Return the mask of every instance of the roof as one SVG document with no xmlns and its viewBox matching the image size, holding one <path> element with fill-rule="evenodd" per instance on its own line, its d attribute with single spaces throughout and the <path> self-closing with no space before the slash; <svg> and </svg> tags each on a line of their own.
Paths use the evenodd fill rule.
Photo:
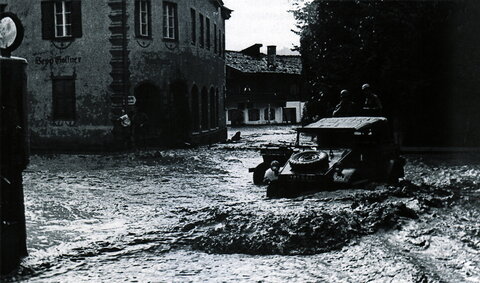
<svg viewBox="0 0 480 283">
<path fill-rule="evenodd" d="M 222 17 L 225 19 L 229 19 L 231 17 L 231 13 L 234 11 L 224 6 L 224 2 L 221 0 L 211 0 L 216 6 L 221 8 L 222 13 Z"/>
<path fill-rule="evenodd" d="M 371 127 L 373 124 L 387 121 L 387 119 L 383 117 L 337 117 L 333 118 L 324 118 L 318 121 L 301 128 L 296 129 L 302 131 L 312 131 L 322 129 L 332 129 L 353 130 L 357 131 L 367 127 Z"/>
<path fill-rule="evenodd" d="M 300 75 L 302 70 L 301 56 L 295 55 L 276 55 L 275 63 L 275 67 L 269 66 L 267 60 L 267 55 L 260 53 L 259 56 L 254 56 L 248 55 L 238 51 L 226 51 L 226 66 L 245 73 L 274 73 L 293 74 Z"/>
</svg>

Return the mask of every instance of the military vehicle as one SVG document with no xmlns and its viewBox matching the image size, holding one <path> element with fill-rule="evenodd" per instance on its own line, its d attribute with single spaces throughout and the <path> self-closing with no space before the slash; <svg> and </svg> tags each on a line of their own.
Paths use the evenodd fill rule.
<svg viewBox="0 0 480 283">
<path fill-rule="evenodd" d="M 297 141 L 292 147 L 267 147 L 261 150 L 264 161 L 254 169 L 254 184 L 260 184 L 263 179 L 263 175 L 268 168 L 271 161 L 278 160 L 282 166 L 278 175 L 278 179 L 267 185 L 267 197 L 294 197 L 307 192 L 353 187 L 372 182 L 393 183 L 404 177 L 404 160 L 399 154 L 399 147 L 394 143 L 387 119 L 383 117 L 339 117 L 337 118 L 325 118 L 303 127 L 297 128 Z"/>
</svg>

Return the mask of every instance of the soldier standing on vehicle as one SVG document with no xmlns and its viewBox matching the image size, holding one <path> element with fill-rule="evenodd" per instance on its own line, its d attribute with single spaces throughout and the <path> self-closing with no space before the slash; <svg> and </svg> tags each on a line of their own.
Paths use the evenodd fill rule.
<svg viewBox="0 0 480 283">
<path fill-rule="evenodd" d="M 381 116 L 383 108 L 381 103 L 380 100 L 377 95 L 372 92 L 369 84 L 367 83 L 366 83 L 362 85 L 362 93 L 360 102 L 361 104 L 361 111 L 363 116 Z"/>
<path fill-rule="evenodd" d="M 332 114 L 333 117 L 345 117 L 352 116 L 356 115 L 358 111 L 357 108 L 357 104 L 351 94 L 348 90 L 344 89 L 340 93 L 341 100 L 340 101 L 335 108 Z"/>
</svg>

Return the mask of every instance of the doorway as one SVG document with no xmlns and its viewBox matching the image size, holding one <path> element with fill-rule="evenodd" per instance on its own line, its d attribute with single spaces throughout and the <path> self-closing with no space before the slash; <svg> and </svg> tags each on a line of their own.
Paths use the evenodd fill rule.
<svg viewBox="0 0 480 283">
<path fill-rule="evenodd" d="M 134 94 L 136 98 L 136 114 L 134 120 L 135 138 L 138 144 L 153 145 L 162 141 L 162 135 L 164 131 L 165 121 L 164 109 L 162 102 L 162 95 L 160 90 L 153 83 L 144 83 L 137 86 L 134 91 Z"/>
</svg>

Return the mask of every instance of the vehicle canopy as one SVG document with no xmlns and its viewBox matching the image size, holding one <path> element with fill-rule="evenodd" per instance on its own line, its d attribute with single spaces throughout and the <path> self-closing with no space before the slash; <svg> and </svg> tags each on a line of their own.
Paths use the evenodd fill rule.
<svg viewBox="0 0 480 283">
<path fill-rule="evenodd" d="M 381 142 L 386 142 L 391 140 L 387 119 L 383 117 L 334 117 L 332 118 L 324 118 L 318 121 L 297 129 L 297 144 L 299 141 L 299 136 L 301 132 L 316 137 L 318 146 L 331 147 L 351 147 L 355 145 L 368 144 L 373 144 Z"/>
</svg>

